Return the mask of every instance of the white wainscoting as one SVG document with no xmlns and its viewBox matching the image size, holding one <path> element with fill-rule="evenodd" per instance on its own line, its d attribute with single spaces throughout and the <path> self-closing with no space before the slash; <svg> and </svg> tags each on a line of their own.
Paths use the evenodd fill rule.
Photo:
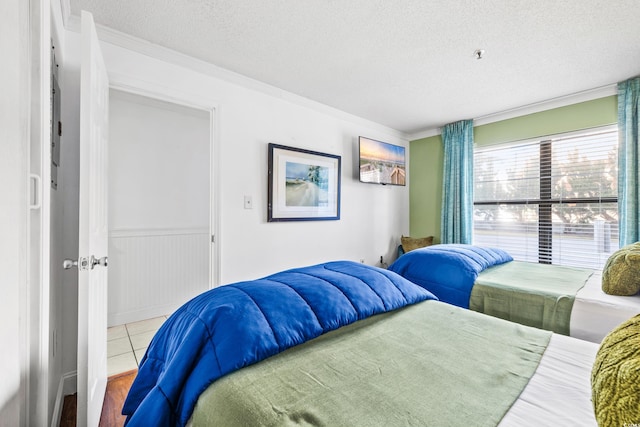
<svg viewBox="0 0 640 427">
<path fill-rule="evenodd" d="M 134 230 L 111 230 L 109 238 L 109 264 L 108 321 L 109 327 L 169 314 L 189 299 L 209 289 L 209 260 L 210 238 L 208 229 L 136 229 Z"/>
</svg>

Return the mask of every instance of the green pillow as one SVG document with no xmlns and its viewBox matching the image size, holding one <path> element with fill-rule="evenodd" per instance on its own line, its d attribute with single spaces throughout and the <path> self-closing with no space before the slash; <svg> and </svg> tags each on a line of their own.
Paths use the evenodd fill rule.
<svg viewBox="0 0 640 427">
<path fill-rule="evenodd" d="M 597 353 L 591 375 L 592 401 L 597 422 L 600 427 L 611 426 L 640 425 L 640 314 L 639 314 L 618 326 L 604 338 Z"/>
<path fill-rule="evenodd" d="M 607 261 L 603 270 L 602 277 L 602 290 L 606 293 L 611 295 L 628 296 L 634 295 L 640 293 L 640 242 L 625 246 L 612 254 Z"/>
</svg>

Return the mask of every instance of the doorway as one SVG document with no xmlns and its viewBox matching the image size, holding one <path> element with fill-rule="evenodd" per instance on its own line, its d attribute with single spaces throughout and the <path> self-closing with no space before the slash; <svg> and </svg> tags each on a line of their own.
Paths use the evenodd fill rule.
<svg viewBox="0 0 640 427">
<path fill-rule="evenodd" d="M 211 287 L 213 206 L 212 199 L 212 112 L 131 92 L 112 88 L 110 92 L 109 125 L 109 240 L 108 325 L 113 326 L 145 320 L 169 314 L 189 299 Z"/>
</svg>

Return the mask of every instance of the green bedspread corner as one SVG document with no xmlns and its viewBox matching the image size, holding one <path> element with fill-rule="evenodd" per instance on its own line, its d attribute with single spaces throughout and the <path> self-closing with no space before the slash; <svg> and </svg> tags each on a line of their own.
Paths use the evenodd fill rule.
<svg viewBox="0 0 640 427">
<path fill-rule="evenodd" d="M 393 425 L 496 426 L 518 397 L 535 371 L 551 336 L 548 331 L 538 330 L 487 316 L 439 302 L 428 301 L 393 312 L 378 315 L 339 329 L 224 377 L 212 385 L 202 394 L 190 423 L 192 427 L 203 425 L 240 426 L 252 425 L 271 426 L 389 426 Z"/>
<path fill-rule="evenodd" d="M 509 263 L 487 269 L 478 276 L 470 297 L 470 309 L 496 317 L 566 335 L 570 334 L 570 317 L 576 293 L 583 287 L 595 270 L 535 263 L 514 261 Z"/>
</svg>

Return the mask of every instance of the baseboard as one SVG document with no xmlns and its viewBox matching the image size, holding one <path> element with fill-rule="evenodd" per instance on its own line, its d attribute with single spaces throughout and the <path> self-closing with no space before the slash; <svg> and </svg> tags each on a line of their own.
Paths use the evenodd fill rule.
<svg viewBox="0 0 640 427">
<path fill-rule="evenodd" d="M 58 427 L 60 422 L 65 396 L 73 394 L 77 392 L 77 372 L 73 371 L 65 374 L 61 377 L 56 395 L 51 422 L 51 427 Z"/>
<path fill-rule="evenodd" d="M 63 394 L 68 395 L 73 394 L 77 392 L 77 371 L 73 371 L 68 373 L 64 374 L 62 380 L 64 381 Z"/>
<path fill-rule="evenodd" d="M 64 395 L 63 391 L 64 387 L 64 379 L 65 378 L 61 377 L 57 391 L 53 411 L 52 418 L 50 423 L 51 427 L 56 427 L 59 425 L 64 401 Z"/>
</svg>

